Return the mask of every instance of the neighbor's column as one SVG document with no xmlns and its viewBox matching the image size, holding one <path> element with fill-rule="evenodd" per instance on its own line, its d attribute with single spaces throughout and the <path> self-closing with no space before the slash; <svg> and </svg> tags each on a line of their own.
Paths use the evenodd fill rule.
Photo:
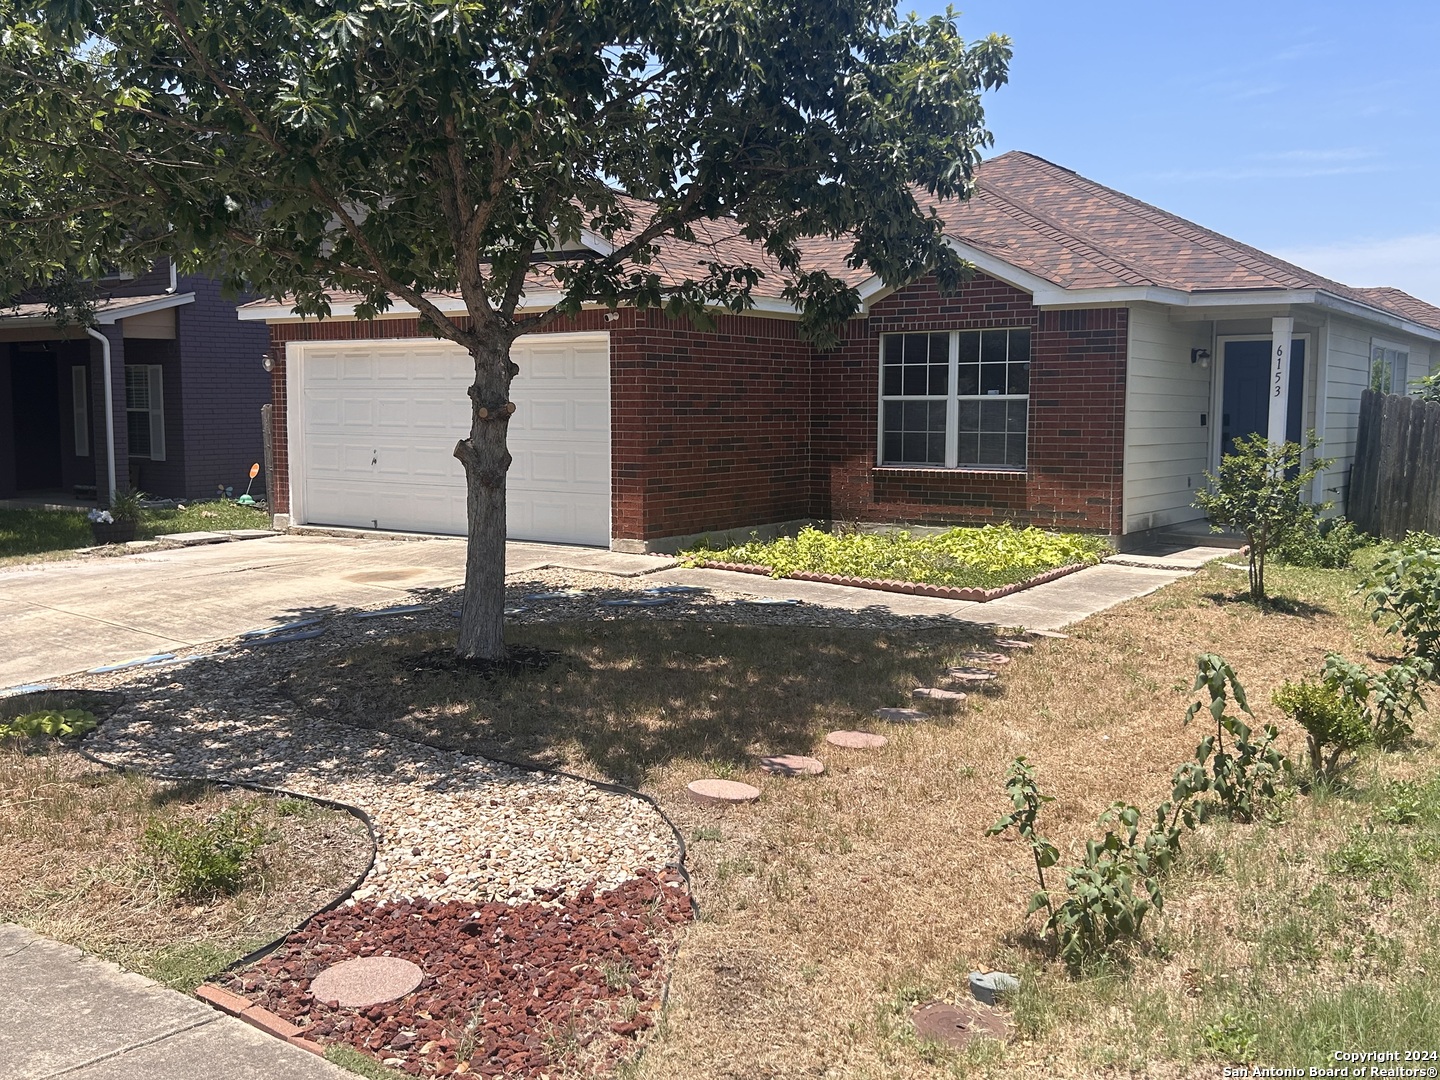
<svg viewBox="0 0 1440 1080">
<path fill-rule="evenodd" d="M 1290 317 L 1277 317 L 1272 319 L 1272 342 L 1269 385 L 1268 438 L 1271 445 L 1278 446 L 1286 440 L 1288 413 L 1291 344 L 1293 335 L 1294 320 Z"/>
</svg>

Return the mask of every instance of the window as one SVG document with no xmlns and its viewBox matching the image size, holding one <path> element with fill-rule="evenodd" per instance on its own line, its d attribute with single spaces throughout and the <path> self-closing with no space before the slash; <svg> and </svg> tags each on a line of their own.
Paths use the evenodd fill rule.
<svg viewBox="0 0 1440 1080">
<path fill-rule="evenodd" d="M 162 461 L 166 459 L 163 407 L 163 390 L 162 369 L 160 365 L 127 365 L 125 369 L 127 424 L 130 457 Z"/>
<path fill-rule="evenodd" d="M 88 457 L 90 452 L 89 447 L 89 419 L 87 381 L 87 369 L 83 366 L 73 365 L 72 370 L 72 409 L 74 432 L 74 448 L 76 457 Z"/>
<path fill-rule="evenodd" d="M 1369 388 L 1380 393 L 1406 394 L 1407 390 L 1407 378 L 1408 348 L 1372 338 L 1372 362 Z"/>
<path fill-rule="evenodd" d="M 1025 329 L 996 330 L 885 334 L 880 341 L 882 370 L 880 458 L 881 465 L 1021 470 L 1025 469 L 1031 332 Z"/>
</svg>

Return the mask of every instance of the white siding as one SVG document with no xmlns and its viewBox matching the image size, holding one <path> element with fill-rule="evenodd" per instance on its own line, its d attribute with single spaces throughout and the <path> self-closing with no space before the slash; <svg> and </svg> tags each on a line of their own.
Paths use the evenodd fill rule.
<svg viewBox="0 0 1440 1080">
<path fill-rule="evenodd" d="M 1210 413 L 1213 364 L 1205 368 L 1190 362 L 1192 348 L 1212 348 L 1211 323 L 1172 323 L 1164 306 L 1136 305 L 1129 309 L 1129 355 L 1127 374 L 1124 481 L 1125 533 L 1129 533 L 1204 517 L 1190 504 L 1209 464 L 1210 427 L 1200 425 L 1201 415 Z"/>
<path fill-rule="evenodd" d="M 1359 322 L 1332 316 L 1327 326 L 1328 356 L 1324 435 L 1319 454 L 1335 462 L 1319 480 L 1317 495 L 1335 502 L 1337 512 L 1342 506 L 1343 489 L 1354 456 L 1360 396 L 1369 383 L 1371 327 Z"/>
</svg>

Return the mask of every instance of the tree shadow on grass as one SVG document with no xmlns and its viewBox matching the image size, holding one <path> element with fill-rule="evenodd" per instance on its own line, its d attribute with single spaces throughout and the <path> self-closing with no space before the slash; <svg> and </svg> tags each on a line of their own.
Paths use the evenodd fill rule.
<svg viewBox="0 0 1440 1080">
<path fill-rule="evenodd" d="M 1202 598 L 1222 607 L 1229 605 L 1249 605 L 1261 614 L 1283 615 L 1297 618 L 1312 619 L 1323 616 L 1330 616 L 1335 613 L 1329 608 L 1301 600 L 1276 596 L 1267 597 L 1264 601 L 1257 603 L 1250 598 L 1247 592 L 1230 593 L 1218 592 L 1204 593 Z"/>
<path fill-rule="evenodd" d="M 460 667 L 415 669 L 417 660 L 449 645 L 453 636 L 431 631 L 392 636 L 296 668 L 281 687 L 299 706 L 314 714 L 447 747 L 524 763 L 575 770 L 632 786 L 641 785 L 657 769 L 679 760 L 702 762 L 714 768 L 750 766 L 758 754 L 813 752 L 828 730 L 885 726 L 871 715 L 880 706 L 909 705 L 910 690 L 933 682 L 957 651 L 984 641 L 983 632 L 971 627 L 906 631 L 783 625 L 738 625 L 697 621 L 618 619 L 527 624 L 510 630 L 511 645 L 559 654 L 549 667 L 476 672 Z"/>
</svg>

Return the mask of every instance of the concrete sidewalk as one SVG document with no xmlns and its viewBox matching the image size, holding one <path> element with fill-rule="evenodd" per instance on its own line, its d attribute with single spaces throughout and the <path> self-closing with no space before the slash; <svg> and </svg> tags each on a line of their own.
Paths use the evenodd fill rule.
<svg viewBox="0 0 1440 1080">
<path fill-rule="evenodd" d="M 79 1080 L 352 1080 L 354 1075 L 314 1055 L 145 978 L 11 924 L 0 924 L 0 1080 L 38 1080 L 55 1077 Z"/>
</svg>

